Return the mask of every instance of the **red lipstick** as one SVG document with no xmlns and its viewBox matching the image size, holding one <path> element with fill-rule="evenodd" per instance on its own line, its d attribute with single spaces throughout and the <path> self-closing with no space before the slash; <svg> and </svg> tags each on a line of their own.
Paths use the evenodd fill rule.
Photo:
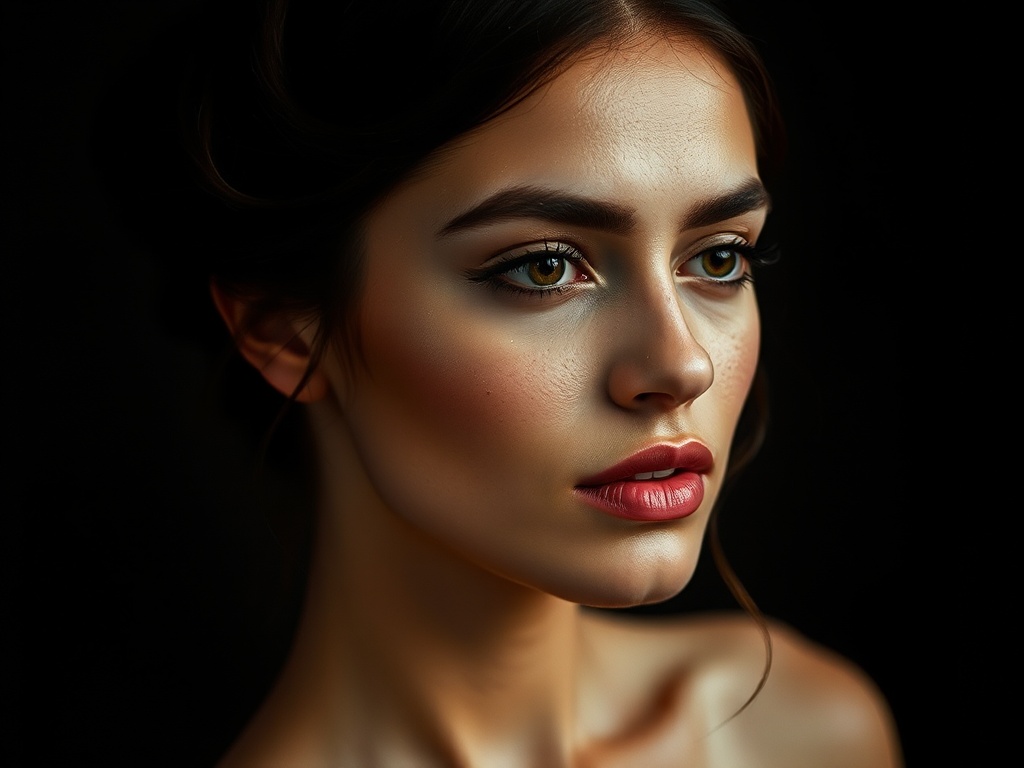
<svg viewBox="0 0 1024 768">
<path fill-rule="evenodd" d="M 678 446 L 660 444 L 640 451 L 621 462 L 579 483 L 573 491 L 588 504 L 615 516 L 631 520 L 650 522 L 683 518 L 696 511 L 705 497 L 703 475 L 713 467 L 713 459 L 710 449 L 696 441 L 690 441 Z"/>
</svg>

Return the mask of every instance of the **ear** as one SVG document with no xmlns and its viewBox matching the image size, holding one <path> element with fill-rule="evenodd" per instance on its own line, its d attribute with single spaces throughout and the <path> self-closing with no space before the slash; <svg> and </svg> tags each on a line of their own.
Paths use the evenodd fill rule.
<svg viewBox="0 0 1024 768">
<path fill-rule="evenodd" d="M 310 363 L 312 331 L 308 326 L 296 324 L 293 318 L 282 312 L 276 312 L 258 319 L 255 323 L 250 322 L 251 306 L 246 300 L 229 295 L 211 280 L 210 289 L 215 306 L 237 343 L 240 353 L 263 377 L 271 386 L 289 398 L 299 385 Z M 328 377 L 319 369 L 314 370 L 295 398 L 299 402 L 309 403 L 325 397 L 329 391 Z"/>
</svg>

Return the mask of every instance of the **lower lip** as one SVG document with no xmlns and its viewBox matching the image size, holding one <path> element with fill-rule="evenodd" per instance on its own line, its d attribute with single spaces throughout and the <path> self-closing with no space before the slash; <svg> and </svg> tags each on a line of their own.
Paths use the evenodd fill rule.
<svg viewBox="0 0 1024 768">
<path fill-rule="evenodd" d="M 641 480 L 623 480 L 595 486 L 576 487 L 575 492 L 589 504 L 614 516 L 634 521 L 653 522 L 672 520 L 687 517 L 698 509 L 704 498 L 704 488 L 702 476 L 694 472 L 683 472 L 663 479 Z"/>
</svg>

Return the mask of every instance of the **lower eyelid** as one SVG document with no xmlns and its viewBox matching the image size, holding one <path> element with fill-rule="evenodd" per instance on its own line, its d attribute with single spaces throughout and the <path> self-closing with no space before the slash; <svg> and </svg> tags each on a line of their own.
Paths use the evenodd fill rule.
<svg viewBox="0 0 1024 768">
<path fill-rule="evenodd" d="M 499 276 L 482 281 L 493 290 L 509 293 L 515 296 L 530 299 L 541 300 L 564 295 L 578 290 L 580 284 L 575 282 L 546 288 L 530 288 L 503 279 Z"/>
</svg>

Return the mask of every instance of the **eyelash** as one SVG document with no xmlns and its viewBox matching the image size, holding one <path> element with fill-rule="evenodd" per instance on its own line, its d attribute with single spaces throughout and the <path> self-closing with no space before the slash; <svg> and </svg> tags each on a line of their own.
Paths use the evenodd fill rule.
<svg viewBox="0 0 1024 768">
<path fill-rule="evenodd" d="M 497 290 L 508 291 L 516 295 L 524 295 L 534 298 L 545 298 L 555 295 L 561 295 L 576 288 L 580 283 L 587 282 L 591 279 L 585 266 L 588 263 L 578 248 L 565 242 L 544 241 L 539 247 L 528 246 L 517 256 L 511 256 L 519 249 L 509 252 L 509 257 L 490 267 L 479 271 L 471 271 L 467 274 L 470 280 L 487 285 Z M 540 262 L 545 258 L 560 260 L 572 266 L 579 274 L 579 278 L 572 282 L 559 286 L 529 288 L 512 282 L 504 276 Z"/>
<path fill-rule="evenodd" d="M 509 257 L 486 269 L 466 273 L 470 280 L 488 285 L 496 290 L 508 291 L 514 294 L 540 298 L 563 294 L 590 280 L 588 273 L 584 266 L 588 263 L 579 250 L 568 243 L 545 241 L 539 249 L 527 245 L 528 250 L 515 257 Z M 530 288 L 512 282 L 504 276 L 531 265 L 536 265 L 546 257 L 566 262 L 579 272 L 579 279 L 564 285 Z M 687 264 L 722 251 L 735 252 L 752 267 L 762 267 L 776 263 L 780 256 L 778 245 L 760 247 L 740 241 L 715 244 L 687 259 L 680 267 L 680 271 Z M 740 277 L 727 280 L 710 277 L 694 276 L 707 283 L 730 290 L 739 290 L 742 286 L 753 284 L 753 275 L 748 269 Z"/>
<path fill-rule="evenodd" d="M 696 278 L 726 289 L 737 290 L 743 286 L 753 284 L 754 278 L 751 269 L 755 267 L 762 267 L 772 265 L 780 259 L 780 252 L 777 244 L 762 246 L 751 245 L 739 240 L 729 242 L 719 243 L 707 248 L 689 258 L 680 266 L 679 272 L 689 264 L 703 258 L 715 255 L 724 251 L 737 254 L 747 262 L 749 268 L 738 278 L 724 280 L 719 278 L 695 276 Z"/>
</svg>

